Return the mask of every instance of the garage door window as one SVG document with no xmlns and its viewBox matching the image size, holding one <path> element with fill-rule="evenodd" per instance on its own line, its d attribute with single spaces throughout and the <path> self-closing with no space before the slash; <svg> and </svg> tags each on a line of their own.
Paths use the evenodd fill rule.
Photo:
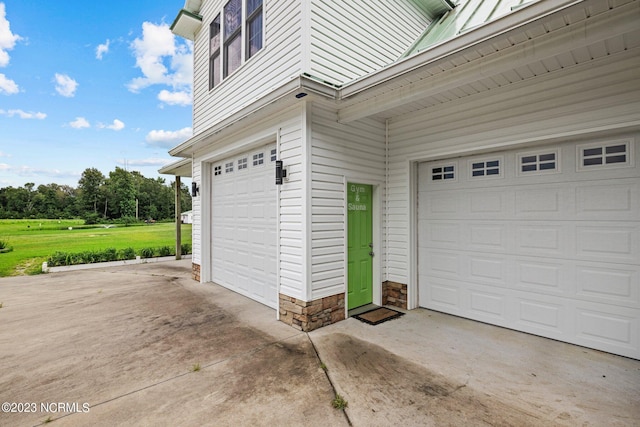
<svg viewBox="0 0 640 427">
<path fill-rule="evenodd" d="M 243 158 L 238 160 L 238 170 L 247 169 L 247 158 Z"/>
<path fill-rule="evenodd" d="M 225 173 L 229 173 L 233 172 L 234 168 L 234 164 L 233 162 L 229 162 L 225 164 Z"/>
<path fill-rule="evenodd" d="M 455 181 L 456 176 L 455 175 L 455 164 L 448 164 L 444 165 L 439 165 L 431 168 L 431 180 L 436 182 L 441 181 Z"/>
<path fill-rule="evenodd" d="M 272 149 L 270 153 L 270 158 L 271 162 L 272 162 L 276 161 L 277 157 L 277 151 L 276 149 Z"/>
<path fill-rule="evenodd" d="M 500 158 L 492 158 L 494 159 L 480 160 L 472 160 L 469 162 L 470 166 L 471 178 L 496 177 L 502 177 L 502 170 L 501 165 L 504 159 Z"/>
<path fill-rule="evenodd" d="M 615 141 L 610 143 L 582 145 L 577 147 L 579 160 L 578 167 L 578 171 L 604 168 L 626 166 L 630 165 L 630 141 Z"/>
<path fill-rule="evenodd" d="M 559 171 L 559 153 L 557 150 L 551 151 L 547 151 L 536 153 L 521 153 L 517 155 L 518 175 L 535 175 L 549 173 L 554 173 Z"/>
<path fill-rule="evenodd" d="M 218 176 L 221 175 L 222 171 L 222 166 L 219 165 L 214 167 L 214 176 Z"/>
<path fill-rule="evenodd" d="M 264 162 L 264 153 L 258 153 L 253 155 L 253 166 L 255 166 L 262 165 Z"/>
</svg>

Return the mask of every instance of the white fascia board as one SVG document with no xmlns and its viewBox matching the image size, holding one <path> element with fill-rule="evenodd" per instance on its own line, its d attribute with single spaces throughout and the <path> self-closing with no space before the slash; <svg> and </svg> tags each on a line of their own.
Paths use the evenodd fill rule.
<svg viewBox="0 0 640 427">
<path fill-rule="evenodd" d="M 158 173 L 162 174 L 179 176 L 184 177 L 192 177 L 192 158 L 187 159 L 182 159 L 178 161 L 169 164 L 165 166 L 158 170 Z"/>
<path fill-rule="evenodd" d="M 584 0 L 540 0 L 479 27 L 436 45 L 431 48 L 385 67 L 378 71 L 346 84 L 340 90 L 340 99 L 343 100 L 405 74 L 453 55 L 487 40 L 494 38 L 511 30 L 577 4 L 584 3 Z"/>
<path fill-rule="evenodd" d="M 303 76 L 298 76 L 271 91 L 266 95 L 196 135 L 170 150 L 169 155 L 176 157 L 190 157 L 212 137 L 232 125 L 248 117 L 257 115 L 261 113 L 272 114 L 274 109 L 282 109 L 289 108 L 295 103 L 303 100 L 307 101 L 316 98 L 335 100 L 337 96 L 337 90 L 330 86 Z"/>
</svg>

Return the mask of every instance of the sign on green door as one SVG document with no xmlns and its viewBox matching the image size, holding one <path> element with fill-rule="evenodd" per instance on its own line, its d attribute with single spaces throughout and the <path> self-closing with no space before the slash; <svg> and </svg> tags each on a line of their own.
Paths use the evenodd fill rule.
<svg viewBox="0 0 640 427">
<path fill-rule="evenodd" d="M 348 183 L 347 200 L 348 215 L 347 219 L 348 269 L 348 309 L 359 307 L 373 302 L 372 301 L 373 269 L 372 210 L 372 185 Z"/>
</svg>

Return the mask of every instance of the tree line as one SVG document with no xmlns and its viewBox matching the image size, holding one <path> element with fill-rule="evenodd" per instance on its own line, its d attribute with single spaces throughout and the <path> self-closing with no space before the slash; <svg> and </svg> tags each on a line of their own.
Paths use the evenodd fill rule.
<svg viewBox="0 0 640 427">
<path fill-rule="evenodd" d="M 76 188 L 66 185 L 50 184 L 37 186 L 33 183 L 27 183 L 21 188 L 8 187 L 0 188 L 0 218 L 33 218 L 48 219 L 63 218 L 83 218 L 88 224 L 106 220 L 123 220 L 128 222 L 138 220 L 167 220 L 175 217 L 175 181 L 167 185 L 163 178 L 148 179 L 138 172 L 117 167 L 106 176 L 96 168 L 88 168 L 83 172 Z M 181 210 L 186 211 L 191 210 L 191 199 L 188 188 L 182 183 L 181 188 Z"/>
</svg>

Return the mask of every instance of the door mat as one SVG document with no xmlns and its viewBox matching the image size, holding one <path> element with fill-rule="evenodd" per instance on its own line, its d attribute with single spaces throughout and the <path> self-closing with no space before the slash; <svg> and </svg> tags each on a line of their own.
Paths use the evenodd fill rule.
<svg viewBox="0 0 640 427">
<path fill-rule="evenodd" d="M 361 321 L 371 325 L 377 325 L 386 321 L 395 319 L 404 315 L 405 314 L 394 310 L 382 307 L 380 307 L 360 314 L 352 316 Z"/>
</svg>

